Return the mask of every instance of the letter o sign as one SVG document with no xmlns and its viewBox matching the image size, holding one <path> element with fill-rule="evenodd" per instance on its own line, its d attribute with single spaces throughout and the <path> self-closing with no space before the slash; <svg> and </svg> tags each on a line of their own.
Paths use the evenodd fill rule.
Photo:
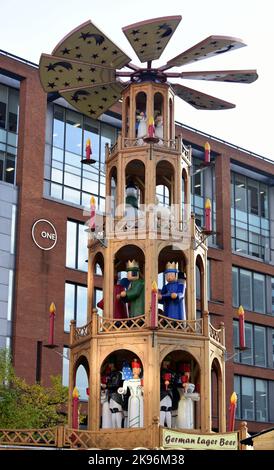
<svg viewBox="0 0 274 470">
<path fill-rule="evenodd" d="M 50 250 L 54 248 L 57 242 L 57 233 L 55 228 L 52 223 L 45 219 L 40 219 L 33 223 L 32 230 L 32 238 L 36 246 L 42 250 L 46 251 Z"/>
</svg>

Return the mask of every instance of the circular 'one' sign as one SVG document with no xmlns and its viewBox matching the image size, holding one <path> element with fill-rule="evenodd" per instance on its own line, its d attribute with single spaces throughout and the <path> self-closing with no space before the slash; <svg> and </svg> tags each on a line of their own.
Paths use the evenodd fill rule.
<svg viewBox="0 0 274 470">
<path fill-rule="evenodd" d="M 32 238 L 37 247 L 43 250 L 49 250 L 53 249 L 57 242 L 57 233 L 55 228 L 52 223 L 47 220 L 43 219 L 39 219 L 33 224 L 32 229 Z"/>
</svg>

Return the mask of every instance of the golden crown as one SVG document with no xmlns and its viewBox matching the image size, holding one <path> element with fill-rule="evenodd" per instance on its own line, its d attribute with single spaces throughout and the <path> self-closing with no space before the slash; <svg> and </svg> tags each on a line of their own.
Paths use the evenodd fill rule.
<svg viewBox="0 0 274 470">
<path fill-rule="evenodd" d="M 139 269 L 139 263 L 135 260 L 130 261 L 130 259 L 126 264 L 126 271 L 138 271 Z"/>
<path fill-rule="evenodd" d="M 177 272 L 178 272 L 178 263 L 174 262 L 168 262 L 166 265 L 166 271 Z"/>
</svg>

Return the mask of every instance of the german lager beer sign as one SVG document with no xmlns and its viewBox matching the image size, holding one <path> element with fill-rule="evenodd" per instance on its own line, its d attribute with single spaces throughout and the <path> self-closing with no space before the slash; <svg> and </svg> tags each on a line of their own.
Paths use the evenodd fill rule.
<svg viewBox="0 0 274 470">
<path fill-rule="evenodd" d="M 196 434 L 184 433 L 177 431 L 173 431 L 164 429 L 162 436 L 162 446 L 166 449 L 174 449 L 178 448 L 183 449 L 210 450 L 238 450 L 238 436 L 237 432 L 225 433 L 221 434 L 217 433 L 207 434 Z"/>
</svg>

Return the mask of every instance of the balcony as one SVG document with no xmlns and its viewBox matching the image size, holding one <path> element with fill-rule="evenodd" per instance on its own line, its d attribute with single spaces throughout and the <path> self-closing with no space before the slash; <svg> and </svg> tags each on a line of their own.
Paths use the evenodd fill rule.
<svg viewBox="0 0 274 470">
<path fill-rule="evenodd" d="M 98 316 L 97 309 L 93 309 L 91 321 L 88 324 L 77 328 L 74 320 L 71 321 L 70 336 L 70 346 L 73 347 L 90 340 L 95 337 L 99 337 L 109 335 L 113 336 L 125 334 L 132 334 L 157 332 L 161 336 L 169 335 L 183 337 L 198 337 L 209 340 L 218 346 L 224 348 L 225 346 L 224 324 L 220 323 L 220 328 L 216 329 L 209 321 L 208 311 L 203 313 L 203 318 L 195 320 L 175 320 L 159 313 L 155 326 L 151 326 L 150 311 L 148 315 L 144 315 L 136 317 L 123 319 L 115 319 Z"/>
</svg>

